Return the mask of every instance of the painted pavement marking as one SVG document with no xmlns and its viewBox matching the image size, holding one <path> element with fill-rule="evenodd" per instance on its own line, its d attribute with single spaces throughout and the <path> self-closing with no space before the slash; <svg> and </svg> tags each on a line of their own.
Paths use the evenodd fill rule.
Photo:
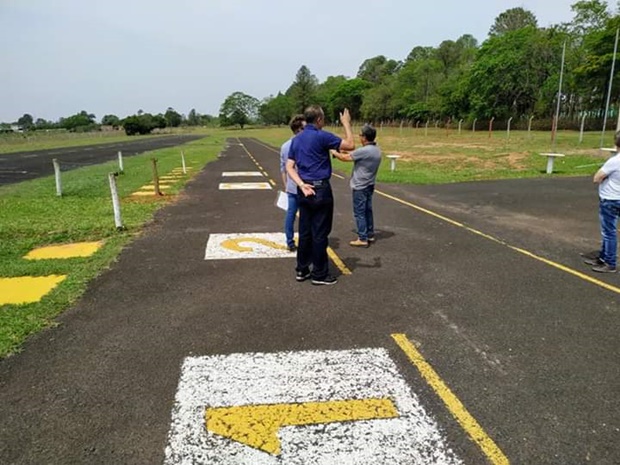
<svg viewBox="0 0 620 465">
<path fill-rule="evenodd" d="M 286 246 L 286 238 L 284 233 L 252 233 L 248 234 L 211 234 L 206 245 L 205 260 L 241 259 L 252 258 L 290 258 L 296 256 L 294 252 L 289 252 Z"/>
<path fill-rule="evenodd" d="M 508 459 L 501 450 L 495 443 L 486 433 L 476 420 L 467 410 L 458 398 L 452 392 L 428 362 L 424 358 L 417 349 L 414 344 L 410 342 L 404 334 L 394 334 L 391 336 L 419 371 L 422 376 L 442 400 L 445 404 L 450 412 L 472 439 L 482 450 L 489 460 L 494 465 L 507 465 L 510 463 Z"/>
<path fill-rule="evenodd" d="M 224 177 L 261 177 L 264 175 L 260 172 L 256 171 L 240 171 L 236 172 L 223 172 L 222 175 Z"/>
<path fill-rule="evenodd" d="M 219 183 L 219 190 L 272 190 L 272 185 L 268 182 L 260 182 L 254 183 L 247 182 L 243 183 Z"/>
<path fill-rule="evenodd" d="M 358 349 L 343 351 L 322 351 L 239 354 L 185 358 L 172 412 L 172 420 L 165 455 L 165 464 L 256 465 L 291 465 L 382 464 L 401 465 L 424 464 L 461 465 L 461 461 L 449 447 L 436 422 L 424 409 L 415 393 L 411 391 L 385 349 Z"/>
<path fill-rule="evenodd" d="M 38 302 L 47 294 L 52 291 L 55 287 L 68 277 L 64 275 L 52 275 L 43 277 L 26 277 L 0 278 L 0 305 L 15 304 L 25 304 Z"/>
<path fill-rule="evenodd" d="M 103 241 L 97 241 L 95 242 L 85 242 L 48 246 L 35 249 L 26 254 L 23 258 L 29 260 L 61 259 L 80 258 L 90 257 L 96 253 L 103 245 Z"/>
</svg>

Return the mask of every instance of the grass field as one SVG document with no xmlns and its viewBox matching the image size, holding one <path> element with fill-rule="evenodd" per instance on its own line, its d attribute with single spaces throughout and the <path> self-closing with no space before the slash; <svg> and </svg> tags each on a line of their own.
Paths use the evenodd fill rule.
<svg viewBox="0 0 620 465">
<path fill-rule="evenodd" d="M 449 134 L 443 129 L 429 129 L 426 136 L 424 128 L 386 128 L 378 130 L 377 140 L 384 155 L 391 154 L 402 156 L 397 162 L 395 172 L 390 172 L 390 163 L 386 160 L 382 163 L 378 178 L 380 182 L 431 184 L 496 179 L 523 178 L 545 176 L 546 159 L 539 154 L 553 151 L 549 133 L 537 132 L 530 133 L 513 131 L 509 140 L 504 132 L 495 132 L 490 139 L 487 132 L 464 132 L 460 135 L 453 129 Z M 555 151 L 567 155 L 562 159 L 555 159 L 554 176 L 581 176 L 593 174 L 608 156 L 599 152 L 600 133 L 586 133 L 583 143 L 579 145 L 579 133 L 566 131 L 558 134 Z M 287 127 L 247 130 L 243 136 L 257 138 L 278 148 L 292 134 Z M 334 168 L 348 172 L 351 168 L 351 164 L 334 161 Z M 606 140 L 607 146 L 613 146 L 613 134 L 609 132 Z M 344 134 L 341 128 L 325 128 L 339 135 Z M 353 129 L 358 143 L 359 127 Z"/>
<path fill-rule="evenodd" d="M 125 174 L 118 178 L 124 224 L 129 229 L 123 233 L 115 231 L 107 177 L 107 173 L 118 169 L 113 162 L 63 173 L 63 198 L 56 198 L 53 176 L 0 188 L 0 277 L 41 276 L 66 273 L 69 277 L 39 303 L 24 305 L 7 305 L 0 307 L 0 357 L 18 351 L 27 337 L 54 323 L 54 318 L 80 297 L 91 280 L 111 264 L 122 250 L 151 218 L 155 211 L 175 198 L 170 196 L 155 200 L 137 201 L 129 199 L 129 195 L 151 180 L 151 157 L 156 156 L 162 175 L 181 165 L 178 146 L 125 159 Z M 495 133 L 490 139 L 487 133 L 446 134 L 445 130 L 430 129 L 426 136 L 424 129 L 383 128 L 377 135 L 384 154 L 397 154 L 401 157 L 393 174 L 387 159 L 382 165 L 378 181 L 424 184 L 525 177 L 545 176 L 546 159 L 539 154 L 551 150 L 549 133 L 513 133 L 509 141 L 504 133 Z M 227 137 L 253 137 L 278 148 L 291 135 L 288 127 L 235 130 L 202 130 L 208 137 L 183 146 L 188 164 L 198 170 L 215 157 L 223 149 Z M 591 175 L 606 159 L 598 150 L 600 134 L 587 134 L 583 144 L 578 144 L 578 134 L 570 132 L 559 133 L 556 151 L 566 154 L 565 158 L 556 161 L 556 176 Z M 105 246 L 91 258 L 62 260 L 28 261 L 21 258 L 33 248 L 45 245 L 104 239 Z M 70 139 L 58 133 L 56 138 L 38 141 L 47 148 L 110 141 L 114 138 L 83 135 Z M 337 162 L 335 168 L 348 173 L 352 164 Z M 337 134 L 343 134 L 339 128 L 328 128 Z M 171 192 L 176 192 L 183 187 L 181 182 Z M 5 149 L 18 146 L 6 144 Z"/>
<path fill-rule="evenodd" d="M 55 317 L 79 298 L 91 280 L 111 264 L 123 248 L 151 218 L 155 211 L 175 199 L 174 195 L 138 201 L 132 200 L 128 196 L 152 179 L 150 159 L 154 156 L 158 159 L 159 172 L 164 174 L 181 165 L 180 148 L 176 147 L 124 159 L 125 174 L 118 177 L 119 194 L 121 198 L 123 220 L 128 231 L 118 233 L 115 228 L 107 174 L 118 169 L 114 162 L 63 173 L 63 198 L 56 197 L 53 176 L 0 188 L 0 277 L 65 275 L 69 277 L 40 302 L 26 305 L 7 305 L 0 307 L 0 357 L 17 351 L 28 336 L 52 324 Z M 46 245 L 99 240 L 105 240 L 105 246 L 91 258 L 60 260 L 29 261 L 21 258 L 33 248 Z M 188 166 L 194 167 L 192 173 L 196 173 L 209 161 L 215 159 L 226 141 L 221 135 L 214 135 L 183 146 Z M 185 182 L 181 182 L 172 189 L 171 194 L 177 193 Z"/>
</svg>

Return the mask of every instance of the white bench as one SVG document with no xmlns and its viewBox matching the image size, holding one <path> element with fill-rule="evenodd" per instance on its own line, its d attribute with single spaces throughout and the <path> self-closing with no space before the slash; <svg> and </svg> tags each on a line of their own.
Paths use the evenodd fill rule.
<svg viewBox="0 0 620 465">
<path fill-rule="evenodd" d="M 390 159 L 390 169 L 392 172 L 395 171 L 396 165 L 396 160 L 402 157 L 398 155 L 387 155 L 387 158 Z"/>
<path fill-rule="evenodd" d="M 615 148 L 600 148 L 600 151 L 604 153 L 608 153 L 611 156 L 615 155 L 617 153 L 617 149 Z"/>
<path fill-rule="evenodd" d="M 554 153 L 542 153 L 539 155 L 547 157 L 547 161 L 546 172 L 547 174 L 551 174 L 553 173 L 553 169 L 554 163 L 555 158 L 562 158 L 566 156 L 564 154 Z"/>
</svg>

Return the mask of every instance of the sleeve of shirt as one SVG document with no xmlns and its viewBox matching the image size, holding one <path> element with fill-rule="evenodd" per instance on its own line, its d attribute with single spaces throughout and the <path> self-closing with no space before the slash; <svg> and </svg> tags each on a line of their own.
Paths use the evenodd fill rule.
<svg viewBox="0 0 620 465">
<path fill-rule="evenodd" d="M 342 140 L 341 138 L 329 132 L 325 131 L 320 131 L 322 132 L 323 142 L 326 148 L 329 150 L 333 149 L 334 150 L 338 150 L 341 144 Z"/>
<path fill-rule="evenodd" d="M 359 148 L 350 153 L 351 159 L 355 161 L 359 160 L 359 159 L 363 158 L 363 153 L 362 148 Z"/>
<path fill-rule="evenodd" d="M 609 175 L 614 172 L 619 170 L 620 168 L 620 156 L 615 156 L 610 159 L 602 166 L 601 170 L 607 175 Z"/>
<path fill-rule="evenodd" d="M 286 143 L 281 146 L 280 153 L 280 170 L 283 174 L 286 170 L 286 162 L 288 158 L 289 154 L 289 151 L 287 145 Z"/>
</svg>

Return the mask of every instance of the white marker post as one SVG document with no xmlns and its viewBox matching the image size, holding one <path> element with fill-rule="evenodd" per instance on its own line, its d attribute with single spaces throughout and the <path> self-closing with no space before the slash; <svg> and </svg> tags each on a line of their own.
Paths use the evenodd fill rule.
<svg viewBox="0 0 620 465">
<path fill-rule="evenodd" d="M 477 118 L 475 118 L 473 122 L 472 131 L 472 132 L 476 132 L 476 128 Z"/>
<path fill-rule="evenodd" d="M 123 160 L 122 151 L 118 151 L 118 157 L 119 171 L 120 173 L 124 173 Z"/>
<path fill-rule="evenodd" d="M 458 134 L 461 135 L 462 129 L 462 124 L 464 120 L 462 118 L 459 122 Z"/>
<path fill-rule="evenodd" d="M 583 142 L 584 135 L 584 131 L 585 125 L 586 115 L 583 115 L 580 128 L 580 132 L 579 143 L 582 144 Z"/>
<path fill-rule="evenodd" d="M 124 229 L 122 222 L 120 203 L 117 189 L 116 180 L 117 173 L 109 173 L 108 177 L 109 181 L 113 206 L 115 223 L 116 229 L 120 231 Z"/>
<path fill-rule="evenodd" d="M 184 154 L 184 151 L 181 151 L 181 157 L 183 173 L 186 174 L 187 174 L 186 165 Z"/>
<path fill-rule="evenodd" d="M 528 125 L 528 138 L 531 138 L 531 130 L 532 122 L 534 118 L 534 116 L 532 116 L 529 118 Z"/>
<path fill-rule="evenodd" d="M 390 168 L 391 172 L 394 172 L 396 167 L 396 160 L 400 158 L 400 156 L 396 155 L 387 155 L 387 157 L 390 161 Z"/>
<path fill-rule="evenodd" d="M 428 136 L 428 131 L 429 123 L 428 119 L 425 126 L 425 136 Z"/>
<path fill-rule="evenodd" d="M 507 139 L 510 139 L 511 121 L 512 123 L 513 117 L 511 117 L 510 119 L 509 117 L 507 128 Z"/>
<path fill-rule="evenodd" d="M 62 189 L 61 174 L 60 165 L 57 159 L 53 159 L 53 164 L 55 173 L 55 177 L 56 189 L 57 196 L 61 197 L 62 195 Z"/>
</svg>

